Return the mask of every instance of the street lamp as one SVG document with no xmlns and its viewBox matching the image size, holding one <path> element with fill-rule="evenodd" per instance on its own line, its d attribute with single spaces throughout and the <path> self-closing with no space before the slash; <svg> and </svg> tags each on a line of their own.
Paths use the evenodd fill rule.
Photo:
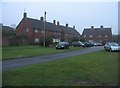
<svg viewBox="0 0 120 88">
<path fill-rule="evenodd" d="M 44 13 L 44 39 L 43 44 L 45 48 L 46 45 L 46 33 L 45 28 L 46 16 L 46 10 Z"/>
</svg>

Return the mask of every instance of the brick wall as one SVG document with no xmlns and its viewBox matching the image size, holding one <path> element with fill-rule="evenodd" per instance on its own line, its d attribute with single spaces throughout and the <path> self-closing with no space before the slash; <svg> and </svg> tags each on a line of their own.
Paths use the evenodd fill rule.
<svg viewBox="0 0 120 88">
<path fill-rule="evenodd" d="M 95 42 L 99 42 L 104 43 L 113 41 L 112 40 L 112 35 L 107 35 L 107 37 L 103 36 L 99 37 L 98 36 L 88 37 L 89 36 L 84 37 L 85 41 L 88 42 L 89 40 L 93 40 Z"/>
<path fill-rule="evenodd" d="M 6 37 L 2 36 L 2 46 L 8 46 L 9 45 L 9 41 L 8 37 Z"/>
<path fill-rule="evenodd" d="M 16 34 L 17 36 L 22 35 L 27 35 L 29 39 L 28 40 L 29 44 L 32 43 L 33 43 L 33 32 L 34 32 L 32 28 L 26 18 L 23 18 L 19 25 L 17 26 L 16 30 Z M 28 33 L 27 31 L 28 28 Z"/>
</svg>

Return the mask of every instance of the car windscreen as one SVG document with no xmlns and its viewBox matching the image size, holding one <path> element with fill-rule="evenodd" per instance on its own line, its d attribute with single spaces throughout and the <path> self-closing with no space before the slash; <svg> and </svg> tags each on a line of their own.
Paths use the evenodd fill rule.
<svg viewBox="0 0 120 88">
<path fill-rule="evenodd" d="M 112 43 L 109 45 L 114 46 L 118 46 L 118 44 L 116 43 Z"/>
<path fill-rule="evenodd" d="M 58 46 L 64 46 L 66 44 L 58 44 Z"/>
<path fill-rule="evenodd" d="M 60 42 L 59 45 L 64 45 L 66 43 L 64 42 Z"/>
</svg>

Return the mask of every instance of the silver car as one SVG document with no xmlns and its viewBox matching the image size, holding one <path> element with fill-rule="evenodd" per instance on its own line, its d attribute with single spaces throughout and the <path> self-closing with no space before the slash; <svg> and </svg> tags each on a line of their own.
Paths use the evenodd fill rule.
<svg viewBox="0 0 120 88">
<path fill-rule="evenodd" d="M 104 45 L 104 49 L 108 51 L 112 51 L 110 52 L 115 51 L 120 51 L 120 45 L 119 47 L 118 43 L 110 42 L 108 43 L 107 43 Z"/>
</svg>

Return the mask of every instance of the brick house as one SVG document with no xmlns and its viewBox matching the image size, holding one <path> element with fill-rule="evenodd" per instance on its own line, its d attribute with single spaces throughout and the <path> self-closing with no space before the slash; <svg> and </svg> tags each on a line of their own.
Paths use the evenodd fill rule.
<svg viewBox="0 0 120 88">
<path fill-rule="evenodd" d="M 16 32 L 15 34 L 15 29 L 12 28 L 8 26 L 3 26 L 2 24 L 2 46 L 14 45 L 15 43 L 15 38 Z"/>
<path fill-rule="evenodd" d="M 120 42 L 120 34 L 116 35 L 112 35 L 112 41 L 114 42 L 118 42 L 116 43 Z"/>
<path fill-rule="evenodd" d="M 52 42 L 68 41 L 71 39 L 75 38 L 79 38 L 80 36 L 79 32 L 76 31 L 75 27 L 74 25 L 72 29 L 72 27 L 68 27 L 68 24 L 65 25 L 67 26 L 63 26 L 59 24 L 60 23 L 55 21 L 57 20 L 53 20 L 53 23 L 47 22 L 44 22 L 44 19 L 42 16 L 40 19 L 41 20 L 30 18 L 27 17 L 27 13 L 24 13 L 23 18 L 16 28 L 16 34 L 17 36 L 22 35 L 27 35 L 28 37 L 28 39 L 27 40 L 29 44 L 37 44 L 41 42 L 44 37 L 44 23 L 45 23 L 45 37 L 48 38 L 52 38 Z"/>
<path fill-rule="evenodd" d="M 94 28 L 94 26 L 91 26 L 91 28 L 85 28 L 82 34 L 82 38 L 87 42 L 99 42 L 103 44 L 105 44 L 107 42 L 111 42 L 112 40 L 112 33 L 111 28 L 105 28 L 102 26 L 99 28 Z"/>
</svg>

